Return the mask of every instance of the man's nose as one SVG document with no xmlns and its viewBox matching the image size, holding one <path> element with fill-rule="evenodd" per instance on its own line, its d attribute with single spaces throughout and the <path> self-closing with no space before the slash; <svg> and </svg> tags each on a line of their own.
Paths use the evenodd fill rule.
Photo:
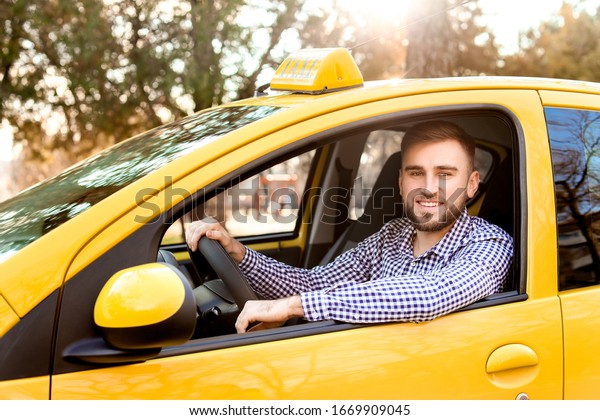
<svg viewBox="0 0 600 420">
<path fill-rule="evenodd" d="M 422 187 L 424 188 L 432 194 L 437 194 L 441 188 L 440 183 L 440 178 L 436 176 L 432 175 L 429 175 L 423 178 L 425 178 L 425 185 Z"/>
</svg>

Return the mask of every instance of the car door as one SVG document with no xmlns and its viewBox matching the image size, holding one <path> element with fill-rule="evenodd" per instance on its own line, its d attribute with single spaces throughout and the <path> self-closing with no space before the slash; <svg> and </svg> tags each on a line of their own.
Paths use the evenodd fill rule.
<svg viewBox="0 0 600 420">
<path fill-rule="evenodd" d="M 600 231 L 600 173 L 598 140 L 600 136 L 600 109 L 597 96 L 578 93 L 563 94 L 554 92 L 543 92 L 542 97 L 544 101 L 553 160 L 555 189 L 556 193 L 559 259 L 559 285 L 564 327 L 565 377 L 565 399 L 597 399 L 600 395 L 600 363 L 597 356 L 600 345 L 600 340 L 595 332 L 600 328 L 598 313 L 600 306 L 600 247 L 597 242 Z"/>
<path fill-rule="evenodd" d="M 562 398 L 562 332 L 560 306 L 556 293 L 555 232 L 546 228 L 554 217 L 551 181 L 538 183 L 539 178 L 551 180 L 550 155 L 539 96 L 532 90 L 488 90 L 422 94 L 370 102 L 331 112 L 262 137 L 176 182 L 172 187 L 189 191 L 210 190 L 264 157 L 266 150 L 279 150 L 298 155 L 313 144 L 325 149 L 362 128 L 436 116 L 498 115 L 510 128 L 517 183 L 515 190 L 515 289 L 472 307 L 429 322 L 376 325 L 352 325 L 328 321 L 291 325 L 271 330 L 197 338 L 178 346 L 164 347 L 154 359 L 122 364 L 86 363 L 65 355 L 75 342 L 99 339 L 90 311 L 101 287 L 116 268 L 136 264 L 155 255 L 164 230 L 154 222 L 135 230 L 129 225 L 135 216 L 135 208 L 87 244 L 86 249 L 100 247 L 118 232 L 133 232 L 93 262 L 84 261 L 91 254 L 84 248 L 72 265 L 86 267 L 66 283 L 60 317 L 51 398 L 62 398 L 275 399 L 365 399 L 518 398 Z M 314 220 L 322 221 L 326 206 L 319 204 L 318 197 L 301 217 L 308 217 L 304 232 L 288 237 L 304 252 L 318 242 L 320 226 L 311 230 Z M 287 247 L 286 241 L 257 237 L 247 243 L 259 250 Z M 324 159 L 320 171 L 335 168 L 336 160 Z M 167 209 L 160 220 L 169 220 L 176 210 Z M 320 187 L 328 185 L 323 175 Z M 268 156 L 283 156 L 281 151 Z"/>
</svg>

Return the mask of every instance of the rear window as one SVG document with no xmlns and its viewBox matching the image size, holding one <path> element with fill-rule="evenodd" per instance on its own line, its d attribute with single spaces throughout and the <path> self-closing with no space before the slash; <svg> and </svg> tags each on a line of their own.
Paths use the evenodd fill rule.
<svg viewBox="0 0 600 420">
<path fill-rule="evenodd" d="M 600 112 L 595 111 L 561 108 L 545 108 L 552 155 L 557 213 L 559 264 L 559 289 L 564 290 L 578 288 L 600 284 Z"/>
</svg>

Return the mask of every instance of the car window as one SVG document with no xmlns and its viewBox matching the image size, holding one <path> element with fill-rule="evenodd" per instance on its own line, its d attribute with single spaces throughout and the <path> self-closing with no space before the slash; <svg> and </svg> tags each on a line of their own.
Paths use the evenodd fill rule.
<svg viewBox="0 0 600 420">
<path fill-rule="evenodd" d="M 559 288 L 563 290 L 600 284 L 600 112 L 558 108 L 546 108 L 546 115 L 553 162 L 558 231 L 559 267 Z"/>
<path fill-rule="evenodd" d="M 234 130 L 277 112 L 281 108 L 271 107 L 255 107 L 243 106 L 213 109 L 198 113 L 178 121 L 156 128 L 117 145 L 87 159 L 59 175 L 39 184 L 0 204 L 0 261 L 124 187 L 176 159 Z"/>
<path fill-rule="evenodd" d="M 298 217 L 301 198 L 304 194 L 311 163 L 315 154 L 314 150 L 299 155 L 273 166 L 249 178 L 243 180 L 233 187 L 225 190 L 205 202 L 201 210 L 196 210 L 185 215 L 183 219 L 171 226 L 164 235 L 162 245 L 178 243 L 183 243 L 184 228 L 194 220 L 210 216 L 221 222 L 233 236 L 242 237 L 261 235 L 294 231 Z"/>
</svg>

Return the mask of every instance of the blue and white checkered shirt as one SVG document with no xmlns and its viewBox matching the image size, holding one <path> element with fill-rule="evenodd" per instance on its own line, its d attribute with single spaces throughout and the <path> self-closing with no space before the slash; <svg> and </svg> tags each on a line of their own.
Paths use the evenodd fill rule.
<svg viewBox="0 0 600 420">
<path fill-rule="evenodd" d="M 416 230 L 407 218 L 397 219 L 386 224 L 382 229 L 336 259 L 330 264 L 309 269 L 292 267 L 248 249 L 240 267 L 256 291 L 267 298 L 277 298 L 300 294 L 306 320 L 314 321 L 329 319 L 355 323 L 374 323 L 396 321 L 420 322 L 430 320 L 458 309 L 496 292 L 502 291 L 511 263 L 513 251 L 512 238 L 500 228 L 464 211 L 449 232 L 432 248 L 418 257 L 413 256 L 413 240 Z"/>
</svg>

